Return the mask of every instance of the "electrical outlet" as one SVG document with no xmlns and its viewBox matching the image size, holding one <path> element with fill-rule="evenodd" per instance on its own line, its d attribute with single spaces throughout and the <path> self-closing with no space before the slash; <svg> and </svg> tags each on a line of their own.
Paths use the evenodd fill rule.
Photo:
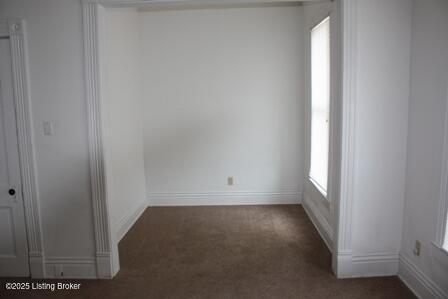
<svg viewBox="0 0 448 299">
<path fill-rule="evenodd" d="M 415 246 L 415 247 L 413 251 L 414 255 L 419 256 L 420 256 L 421 252 L 421 242 L 417 240 L 416 239 Z"/>
<path fill-rule="evenodd" d="M 228 176 L 227 181 L 228 186 L 233 186 L 234 184 L 234 178 L 233 177 L 229 177 Z"/>
<path fill-rule="evenodd" d="M 63 266 L 61 265 L 54 265 L 54 273 L 55 277 L 59 277 L 60 278 L 64 277 Z"/>
<path fill-rule="evenodd" d="M 54 135 L 54 125 L 53 121 L 44 121 L 43 123 L 43 127 L 44 135 L 50 136 Z"/>
</svg>

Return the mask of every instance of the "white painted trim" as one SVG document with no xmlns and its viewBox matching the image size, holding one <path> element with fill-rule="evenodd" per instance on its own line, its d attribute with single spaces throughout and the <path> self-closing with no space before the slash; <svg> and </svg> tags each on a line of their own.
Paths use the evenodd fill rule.
<svg viewBox="0 0 448 299">
<path fill-rule="evenodd" d="M 436 249 L 437 249 L 437 251 L 441 253 L 448 258 L 448 250 L 445 248 L 440 246 L 436 243 L 435 242 L 431 242 L 432 246 Z"/>
<path fill-rule="evenodd" d="M 45 278 L 46 274 L 45 269 L 45 258 L 42 253 L 30 253 L 29 251 L 29 261 L 31 278 L 37 279 L 40 278 Z"/>
<path fill-rule="evenodd" d="M 169 11 L 189 10 L 224 9 L 259 8 L 264 8 L 293 7 L 297 7 L 301 6 L 301 2 L 270 2 L 259 1 L 253 2 L 231 2 L 233 1 L 220 2 L 215 0 L 214 2 L 209 1 L 209 2 L 200 3 L 196 2 L 187 2 L 183 3 L 179 2 L 173 3 L 160 2 L 156 3 L 152 2 L 136 3 L 138 4 L 132 6 L 136 7 L 140 12 Z"/>
<path fill-rule="evenodd" d="M 83 28 L 85 63 L 85 82 L 87 106 L 89 146 L 90 178 L 91 182 L 92 202 L 94 218 L 95 240 L 97 267 L 98 278 L 111 278 L 119 271 L 117 243 L 113 241 L 110 222 L 107 194 L 106 169 L 103 136 L 102 99 L 101 49 L 102 45 L 101 37 L 101 33 L 103 21 L 103 13 L 104 7 L 97 3 L 93 3 L 83 2 Z"/>
<path fill-rule="evenodd" d="M 327 196 L 327 190 L 326 190 L 315 180 L 310 176 L 308 178 L 309 181 L 320 194 L 324 199 L 327 203 L 330 203 Z"/>
<path fill-rule="evenodd" d="M 333 250 L 333 270 L 336 275 L 338 279 L 345 278 L 352 278 L 353 268 L 352 262 L 353 255 L 351 250 L 346 252 L 340 251 L 336 254 Z M 336 269 L 335 267 L 336 264 Z"/>
<path fill-rule="evenodd" d="M 331 46 L 333 50 L 331 54 L 331 74 L 332 78 L 331 83 L 330 121 L 330 140 L 329 164 L 328 197 L 324 204 L 328 206 L 330 216 L 332 219 L 332 230 L 334 235 L 335 227 L 335 206 L 339 202 L 340 178 L 341 129 L 341 122 L 342 118 L 341 113 L 342 97 L 341 92 L 342 88 L 341 85 L 342 81 L 341 74 L 341 40 L 342 36 L 340 28 L 342 20 L 340 11 L 341 7 L 340 1 L 335 1 L 332 5 L 332 9 L 329 14 L 332 28 L 330 28 L 332 37 Z"/>
<path fill-rule="evenodd" d="M 341 12 L 342 50 L 342 105 L 341 150 L 340 193 L 338 202 L 335 206 L 336 230 L 333 255 L 333 270 L 338 277 L 350 277 L 352 270 L 352 210 L 354 191 L 355 171 L 356 151 L 355 147 L 356 125 L 356 51 L 357 46 L 356 39 L 356 18 L 357 14 L 356 9 L 356 0 L 341 0 L 340 5 Z"/>
<path fill-rule="evenodd" d="M 119 225 L 117 231 L 117 242 L 119 242 L 125 235 L 140 217 L 146 209 L 148 205 L 146 201 L 144 201 L 138 206 L 136 210 L 131 212 L 126 215 L 120 220 Z"/>
<path fill-rule="evenodd" d="M 409 289 L 411 289 L 418 298 L 448 298 L 448 294 L 443 291 L 434 281 L 423 272 L 408 258 L 401 253 L 399 261 L 399 271 L 398 275 L 400 279 L 404 282 Z"/>
<path fill-rule="evenodd" d="M 376 254 L 361 255 L 357 255 L 352 257 L 352 277 L 366 277 L 389 276 L 393 276 L 397 275 L 398 271 L 399 257 L 398 253 L 374 253 Z"/>
<path fill-rule="evenodd" d="M 313 223 L 324 242 L 330 251 L 331 253 L 333 249 L 333 231 L 331 226 L 326 219 L 308 196 L 304 193 L 302 205 L 305 211 Z"/>
<path fill-rule="evenodd" d="M 437 225 L 436 238 L 435 242 L 439 247 L 443 248 L 444 244 L 445 233 L 447 228 L 448 199 L 448 81 L 447 83 L 447 97 L 445 111 L 444 141 L 443 149 L 442 164 L 441 182 L 439 202 L 439 206 L 437 220 Z"/>
<path fill-rule="evenodd" d="M 301 204 L 302 195 L 301 192 L 292 192 L 218 192 L 196 193 L 148 193 L 147 196 L 149 206 L 204 206 L 227 205 L 261 205 L 284 204 Z"/>
<path fill-rule="evenodd" d="M 9 37 L 11 53 L 14 100 L 16 112 L 16 121 L 20 163 L 20 168 L 25 215 L 28 245 L 28 251 L 31 277 L 38 278 L 45 276 L 43 261 L 43 249 L 37 185 L 36 181 L 35 162 L 33 144 L 31 108 L 29 86 L 28 68 L 25 23 L 23 19 L 0 19 L 0 36 Z"/>
<path fill-rule="evenodd" d="M 0 19 L 0 37 L 9 37 L 9 31 L 8 20 L 4 19 Z"/>
<path fill-rule="evenodd" d="M 177 6 L 201 6 L 208 5 L 219 6 L 223 5 L 227 6 L 232 5 L 258 5 L 262 4 L 283 5 L 297 5 L 301 4 L 301 0 L 243 0 L 245 1 L 237 0 L 149 0 L 151 1 L 145 0 L 81 0 L 85 3 L 97 3 L 105 6 L 112 7 L 141 7 L 162 6 L 166 7 Z"/>
<path fill-rule="evenodd" d="M 94 257 L 47 257 L 45 264 L 46 274 L 45 278 L 57 279 L 94 279 L 98 278 L 96 270 L 96 261 Z"/>
<path fill-rule="evenodd" d="M 103 144 L 102 120 L 101 115 L 101 84 L 100 49 L 101 45 L 100 34 L 102 24 L 101 11 L 106 7 L 120 6 L 125 7 L 142 7 L 147 5 L 149 1 L 119 0 L 82 0 L 83 6 L 84 39 L 85 51 L 85 64 L 86 96 L 88 108 L 88 116 L 89 146 L 93 208 L 94 212 L 97 265 L 100 278 L 110 278 L 119 270 L 117 242 L 112 241 L 108 210 L 108 205 L 105 172 L 106 164 L 104 160 L 105 152 Z M 338 22 L 342 24 L 343 40 L 343 50 L 344 64 L 342 68 L 343 79 L 342 116 L 341 186 L 341 190 L 336 190 L 339 196 L 335 196 L 335 215 L 337 226 L 335 233 L 336 239 L 333 252 L 333 268 L 338 277 L 342 277 L 346 273 L 351 273 L 351 214 L 353 187 L 354 140 L 355 116 L 355 61 L 355 27 L 356 13 L 355 6 L 356 0 L 338 0 L 338 6 L 342 11 L 343 18 Z M 202 0 L 189 0 L 181 3 L 199 4 L 216 3 L 218 1 Z M 247 196 L 241 204 L 260 204 L 261 202 L 247 200 L 251 197 Z M 194 199 L 185 197 L 181 205 L 192 204 Z M 246 0 L 245 3 L 260 3 L 260 0 Z M 296 203 L 289 194 L 289 199 L 284 203 Z M 162 3 L 167 1 L 156 0 L 151 3 Z M 298 202 L 301 202 L 301 194 L 298 194 Z M 265 204 L 273 204 L 266 199 Z M 202 204 L 211 204 L 209 201 Z M 274 1 L 278 3 L 287 1 Z M 178 0 L 172 0 L 173 4 Z"/>
</svg>

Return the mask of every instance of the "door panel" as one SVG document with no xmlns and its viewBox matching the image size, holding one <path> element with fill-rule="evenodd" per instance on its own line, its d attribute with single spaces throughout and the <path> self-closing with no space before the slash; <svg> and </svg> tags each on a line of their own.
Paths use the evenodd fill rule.
<svg viewBox="0 0 448 299">
<path fill-rule="evenodd" d="M 13 212 L 10 207 L 0 207 L 0 225 L 2 233 L 2 242 L 0 242 L 0 252 L 4 255 L 14 255 L 15 253 L 14 235 Z"/>
<path fill-rule="evenodd" d="M 25 225 L 23 200 L 21 188 L 21 183 L 19 163 L 18 146 L 15 111 L 12 84 L 12 75 L 9 39 L 0 39 L 0 276 L 29 276 L 28 252 Z"/>
</svg>

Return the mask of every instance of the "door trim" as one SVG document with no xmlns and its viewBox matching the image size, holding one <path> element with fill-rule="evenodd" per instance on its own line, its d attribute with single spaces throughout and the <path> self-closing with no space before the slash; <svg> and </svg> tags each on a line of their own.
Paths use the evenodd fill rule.
<svg viewBox="0 0 448 299">
<path fill-rule="evenodd" d="M 356 151 L 356 135 L 357 119 L 356 114 L 357 100 L 356 77 L 357 55 L 356 57 L 357 47 L 356 29 L 357 13 L 357 0 L 340 0 L 339 10 L 340 20 L 339 28 L 342 39 L 339 45 L 340 59 L 339 73 L 341 77 L 339 82 L 341 102 L 340 112 L 340 129 L 339 136 L 340 146 L 339 195 L 335 205 L 335 238 L 333 246 L 333 254 L 332 265 L 333 271 L 338 278 L 348 278 L 353 276 L 352 227 L 352 208 L 354 200 L 354 190 Z"/>
<path fill-rule="evenodd" d="M 104 20 L 104 13 L 105 7 L 95 1 L 83 1 L 83 28 L 85 76 L 85 86 L 87 106 L 89 151 L 90 178 L 92 197 L 92 205 L 94 217 L 95 253 L 97 278 L 104 279 L 112 278 L 119 270 L 118 243 L 112 236 L 110 218 L 108 197 L 107 193 L 106 168 L 103 125 L 102 108 L 104 92 L 102 86 L 102 66 L 101 55 Z"/>
<path fill-rule="evenodd" d="M 42 233 L 39 210 L 39 202 L 37 189 L 33 143 L 32 129 L 31 108 L 29 86 L 26 40 L 25 22 L 21 19 L 0 19 L 0 37 L 5 38 L 9 38 L 10 42 L 13 88 L 14 100 L 16 112 L 16 120 L 22 187 L 25 217 L 25 223 L 28 242 L 28 249 L 31 278 L 42 278 L 45 276 L 44 265 L 44 258 L 42 242 Z"/>
</svg>

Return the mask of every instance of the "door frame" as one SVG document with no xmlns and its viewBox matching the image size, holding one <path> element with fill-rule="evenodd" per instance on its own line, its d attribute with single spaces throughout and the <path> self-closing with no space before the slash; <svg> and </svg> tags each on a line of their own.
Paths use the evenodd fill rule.
<svg viewBox="0 0 448 299">
<path fill-rule="evenodd" d="M 111 278 L 119 271 L 118 243 L 112 233 L 108 199 L 106 173 L 107 165 L 103 117 L 104 85 L 102 50 L 104 46 L 105 8 L 110 7 L 139 7 L 152 4 L 171 3 L 180 3 L 176 0 L 155 0 L 150 2 L 142 0 L 82 0 L 85 77 L 85 85 L 88 120 L 89 152 L 90 176 L 94 222 L 97 272 L 98 278 Z M 331 170 L 333 174 L 338 174 L 338 180 L 335 184 L 334 209 L 334 217 L 333 221 L 334 233 L 332 252 L 332 268 L 338 278 L 352 277 L 352 207 L 353 203 L 356 121 L 356 4 L 356 0 L 335 0 L 338 5 L 340 41 L 338 43 L 338 54 L 340 62 L 337 70 L 339 75 L 337 92 L 340 98 L 340 104 L 337 121 L 339 130 L 334 137 L 338 148 L 331 155 L 336 161 L 337 168 Z M 184 0 L 182 4 L 207 4 L 207 0 Z M 208 2 L 219 3 L 239 3 L 233 0 L 217 0 Z M 268 0 L 245 0 L 252 3 L 273 2 Z"/>
<path fill-rule="evenodd" d="M 337 160 L 338 166 L 332 173 L 336 171 L 339 175 L 339 183 L 337 187 L 337 196 L 335 196 L 334 209 L 334 234 L 332 256 L 332 267 L 333 271 L 338 278 L 350 278 L 353 274 L 352 226 L 354 194 L 354 187 L 356 152 L 355 148 L 357 120 L 356 114 L 357 100 L 356 76 L 357 60 L 357 0 L 338 0 L 339 28 L 338 55 L 340 60 L 338 64 L 338 92 L 340 100 L 338 110 L 339 117 L 338 121 L 339 127 L 339 131 L 336 137 L 339 143 L 338 146 Z"/>
<path fill-rule="evenodd" d="M 42 233 L 39 209 L 39 202 L 37 188 L 37 178 L 35 170 L 35 161 L 33 143 L 31 109 L 29 85 L 25 23 L 23 19 L 0 19 L 0 38 L 5 38 L 9 39 L 10 44 L 12 71 L 13 92 L 16 115 L 16 121 L 18 145 L 20 164 L 19 166 L 22 184 L 22 189 L 24 209 L 26 233 L 28 242 L 28 251 L 30 272 L 31 278 L 41 278 L 45 277 L 44 258 L 42 240 Z"/>
</svg>

